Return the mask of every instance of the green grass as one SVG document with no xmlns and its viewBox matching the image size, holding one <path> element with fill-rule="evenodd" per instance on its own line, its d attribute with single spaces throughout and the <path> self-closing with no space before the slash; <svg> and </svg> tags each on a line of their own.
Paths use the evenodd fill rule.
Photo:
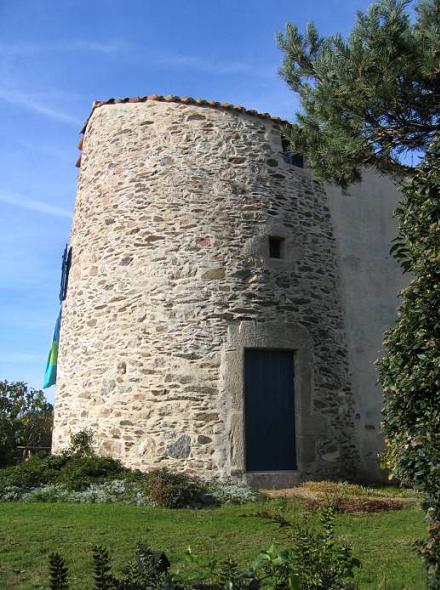
<svg viewBox="0 0 440 590">
<path fill-rule="evenodd" d="M 91 547 L 95 544 L 103 544 L 112 552 L 116 567 L 132 557 L 136 540 L 146 541 L 152 548 L 165 550 L 175 568 L 188 568 L 184 558 L 188 545 L 195 553 L 218 557 L 231 556 L 243 565 L 250 561 L 263 549 L 274 543 L 278 546 L 286 546 L 289 529 L 281 529 L 273 522 L 254 517 L 244 518 L 242 514 L 249 514 L 262 509 L 271 511 L 281 510 L 284 517 L 295 522 L 303 521 L 309 514 L 298 499 L 265 501 L 264 505 L 228 506 L 211 510 L 171 510 L 123 505 L 90 505 L 7 503 L 0 504 L 0 590 L 32 590 L 47 588 L 47 557 L 50 552 L 59 551 L 66 559 L 72 573 L 72 590 L 87 590 L 91 567 Z M 401 511 L 359 515 L 341 515 L 337 517 L 337 532 L 339 537 L 352 542 L 354 555 L 362 561 L 363 566 L 358 575 L 358 588 L 376 590 L 423 590 L 424 577 L 419 560 L 410 547 L 411 540 L 423 536 L 425 529 L 422 512 L 414 506 Z"/>
</svg>

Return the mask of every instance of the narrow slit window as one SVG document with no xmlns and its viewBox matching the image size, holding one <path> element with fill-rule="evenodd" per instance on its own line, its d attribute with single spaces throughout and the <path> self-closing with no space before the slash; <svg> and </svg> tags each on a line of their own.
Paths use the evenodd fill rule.
<svg viewBox="0 0 440 590">
<path fill-rule="evenodd" d="M 284 239 L 279 237 L 271 236 L 269 238 L 269 256 L 270 258 L 281 259 L 283 256 L 283 245 Z"/>
</svg>

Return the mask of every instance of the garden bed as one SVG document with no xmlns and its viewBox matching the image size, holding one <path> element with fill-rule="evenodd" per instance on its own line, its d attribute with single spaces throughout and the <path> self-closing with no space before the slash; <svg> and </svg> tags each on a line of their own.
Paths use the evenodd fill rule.
<svg viewBox="0 0 440 590">
<path fill-rule="evenodd" d="M 272 490 L 264 490 L 265 495 L 274 498 L 290 498 L 295 497 L 301 499 L 310 508 L 331 507 L 337 512 L 348 513 L 367 512 L 394 511 L 420 504 L 421 495 L 413 490 L 402 489 L 395 486 L 377 487 L 362 486 L 345 482 L 332 482 L 328 481 L 316 482 L 309 481 L 288 489 Z"/>
</svg>

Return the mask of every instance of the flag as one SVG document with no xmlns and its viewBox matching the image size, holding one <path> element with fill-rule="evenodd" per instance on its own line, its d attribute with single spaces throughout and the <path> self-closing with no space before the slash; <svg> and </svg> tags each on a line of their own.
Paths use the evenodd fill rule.
<svg viewBox="0 0 440 590">
<path fill-rule="evenodd" d="M 57 365 L 58 354 L 58 350 L 60 334 L 61 314 L 61 309 L 56 322 L 51 348 L 49 353 L 44 377 L 43 388 L 48 388 L 56 383 Z"/>
</svg>

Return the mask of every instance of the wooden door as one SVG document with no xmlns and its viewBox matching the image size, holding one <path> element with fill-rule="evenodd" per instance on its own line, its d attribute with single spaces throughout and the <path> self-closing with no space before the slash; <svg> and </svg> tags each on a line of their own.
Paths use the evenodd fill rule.
<svg viewBox="0 0 440 590">
<path fill-rule="evenodd" d="M 247 349 L 245 353 L 245 366 L 244 370 L 245 388 L 245 427 L 246 471 L 265 471 L 292 470 L 296 469 L 295 421 L 294 408 L 294 355 L 292 351 L 279 350 Z"/>
</svg>

